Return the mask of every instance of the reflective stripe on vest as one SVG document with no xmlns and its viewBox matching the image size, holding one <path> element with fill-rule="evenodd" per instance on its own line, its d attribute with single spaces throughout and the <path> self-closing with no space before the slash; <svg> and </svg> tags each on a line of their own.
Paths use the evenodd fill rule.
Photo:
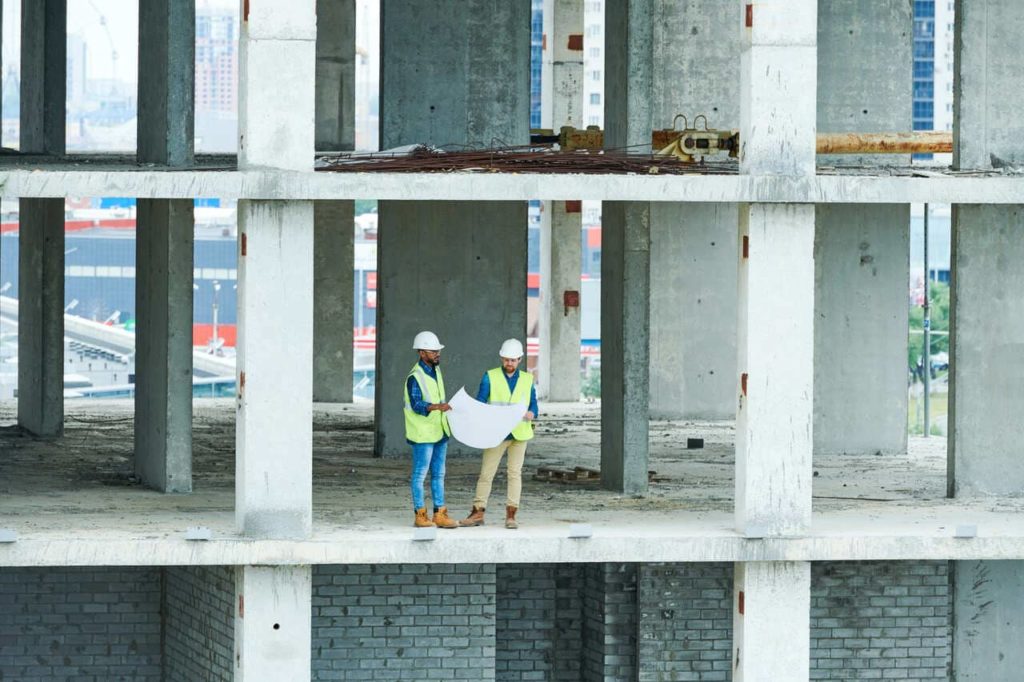
<svg viewBox="0 0 1024 682">
<path fill-rule="evenodd" d="M 416 443 L 435 443 L 451 433 L 446 414 L 438 410 L 430 412 L 425 416 L 416 413 L 411 406 L 407 385 L 409 376 L 414 378 L 419 386 L 422 396 L 429 404 L 445 402 L 445 392 L 442 373 L 439 367 L 435 367 L 436 380 L 426 374 L 418 362 L 410 371 L 406 378 L 406 384 L 403 388 L 404 400 L 405 433 L 407 440 Z"/>
<path fill-rule="evenodd" d="M 503 369 L 499 367 L 488 371 L 490 390 L 488 402 L 492 404 L 522 404 L 527 410 L 530 403 L 531 391 L 533 384 L 533 375 L 527 372 L 518 371 L 518 377 L 514 392 L 510 392 L 507 379 Z M 515 440 L 521 441 L 530 440 L 534 436 L 532 422 L 523 420 L 512 430 L 511 434 Z"/>
</svg>

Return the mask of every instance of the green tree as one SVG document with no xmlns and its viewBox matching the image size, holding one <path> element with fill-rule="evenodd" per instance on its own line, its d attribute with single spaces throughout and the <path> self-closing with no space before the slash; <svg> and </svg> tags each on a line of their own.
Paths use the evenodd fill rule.
<svg viewBox="0 0 1024 682">
<path fill-rule="evenodd" d="M 948 285 L 940 282 L 930 282 L 929 291 L 931 330 L 943 334 L 932 334 L 930 340 L 932 354 L 949 351 L 949 336 L 950 289 Z M 912 305 L 909 310 L 909 325 L 910 333 L 908 347 L 908 367 L 913 368 L 917 366 L 918 359 L 923 357 L 924 353 L 923 321 L 924 311 L 920 305 Z"/>
<path fill-rule="evenodd" d="M 377 210 L 377 200 L 358 199 L 354 201 L 354 214 L 357 215 L 374 212 Z"/>
<path fill-rule="evenodd" d="M 600 367 L 591 368 L 588 374 L 584 376 L 581 390 L 584 397 L 593 399 L 600 398 L 601 394 L 601 374 Z"/>
</svg>

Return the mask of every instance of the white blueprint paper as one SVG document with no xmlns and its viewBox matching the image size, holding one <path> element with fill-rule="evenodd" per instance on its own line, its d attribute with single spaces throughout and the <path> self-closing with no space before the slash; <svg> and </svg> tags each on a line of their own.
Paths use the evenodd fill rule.
<svg viewBox="0 0 1024 682">
<path fill-rule="evenodd" d="M 494 405 L 480 402 L 468 395 L 463 386 L 448 403 L 451 408 L 447 415 L 453 437 L 467 446 L 484 449 L 496 446 L 501 443 L 522 420 L 528 408 L 524 405 Z"/>
</svg>

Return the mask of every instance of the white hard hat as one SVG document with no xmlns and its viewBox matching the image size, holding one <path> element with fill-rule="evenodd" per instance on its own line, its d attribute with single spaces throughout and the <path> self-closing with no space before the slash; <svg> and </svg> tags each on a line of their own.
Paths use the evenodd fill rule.
<svg viewBox="0 0 1024 682">
<path fill-rule="evenodd" d="M 433 332 L 427 331 L 422 331 L 415 336 L 412 349 L 417 350 L 439 351 L 445 347 L 439 341 L 438 337 Z"/>
<path fill-rule="evenodd" d="M 512 338 L 504 341 L 499 352 L 499 356 L 503 358 L 517 359 L 523 357 L 523 344 L 517 339 Z"/>
</svg>

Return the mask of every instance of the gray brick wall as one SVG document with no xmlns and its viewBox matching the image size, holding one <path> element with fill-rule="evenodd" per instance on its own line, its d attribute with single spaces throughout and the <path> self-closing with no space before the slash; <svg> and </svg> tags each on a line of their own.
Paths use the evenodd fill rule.
<svg viewBox="0 0 1024 682">
<path fill-rule="evenodd" d="M 948 561 L 928 561 L 924 562 L 858 562 L 816 563 L 812 567 L 811 624 L 811 680 L 855 679 L 941 680 L 949 679 L 952 611 Z"/>
<path fill-rule="evenodd" d="M 7 682 L 50 682 L 58 680 L 74 680 L 84 682 L 105 682 L 113 680 L 160 681 L 160 639 L 161 634 L 160 611 L 161 583 L 160 569 L 148 568 L 0 568 L 0 680 Z"/>
<path fill-rule="evenodd" d="M 448 682 L 452 680 L 495 680 L 495 565 L 348 565 L 316 566 L 313 570 L 312 648 L 314 680 L 415 680 L 419 682 Z"/>
<path fill-rule="evenodd" d="M 682 681 L 719 682 L 730 680 L 732 659 L 731 651 L 732 619 L 733 563 L 703 563 L 665 564 L 643 564 L 639 568 L 639 682 L 665 682 Z"/>
<path fill-rule="evenodd" d="M 496 680 L 603 681 L 730 680 L 732 566 L 728 564 L 600 564 L 569 565 L 323 566 L 313 568 L 313 680 Z M 227 680 L 233 675 L 233 573 L 230 568 L 174 567 L 163 569 L 0 569 L 0 682 L 161 680 L 161 645 L 167 680 Z M 811 673 L 812 680 L 858 679 L 949 680 L 952 611 L 948 561 L 815 563 L 812 568 Z"/>
<path fill-rule="evenodd" d="M 587 564 L 584 570 L 585 593 L 583 599 L 583 678 L 586 682 L 631 680 L 636 679 L 638 618 L 637 609 L 637 565 L 618 563 Z"/>
<path fill-rule="evenodd" d="M 181 682 L 233 680 L 234 618 L 234 571 L 232 567 L 215 566 L 211 567 L 169 567 L 164 570 L 164 652 L 165 680 L 169 682 Z"/>
<path fill-rule="evenodd" d="M 496 681 L 501 682 L 538 681 L 557 682 L 579 682 L 581 674 L 582 642 L 582 568 L 576 564 L 498 565 L 496 572 L 497 617 L 496 622 Z"/>
<path fill-rule="evenodd" d="M 581 636 L 581 643 L 583 648 L 582 679 L 589 682 L 603 679 L 604 667 L 604 624 L 603 620 L 604 604 L 604 564 L 586 564 L 583 569 L 584 590 L 582 600 L 583 615 L 582 619 L 583 629 Z"/>
</svg>

